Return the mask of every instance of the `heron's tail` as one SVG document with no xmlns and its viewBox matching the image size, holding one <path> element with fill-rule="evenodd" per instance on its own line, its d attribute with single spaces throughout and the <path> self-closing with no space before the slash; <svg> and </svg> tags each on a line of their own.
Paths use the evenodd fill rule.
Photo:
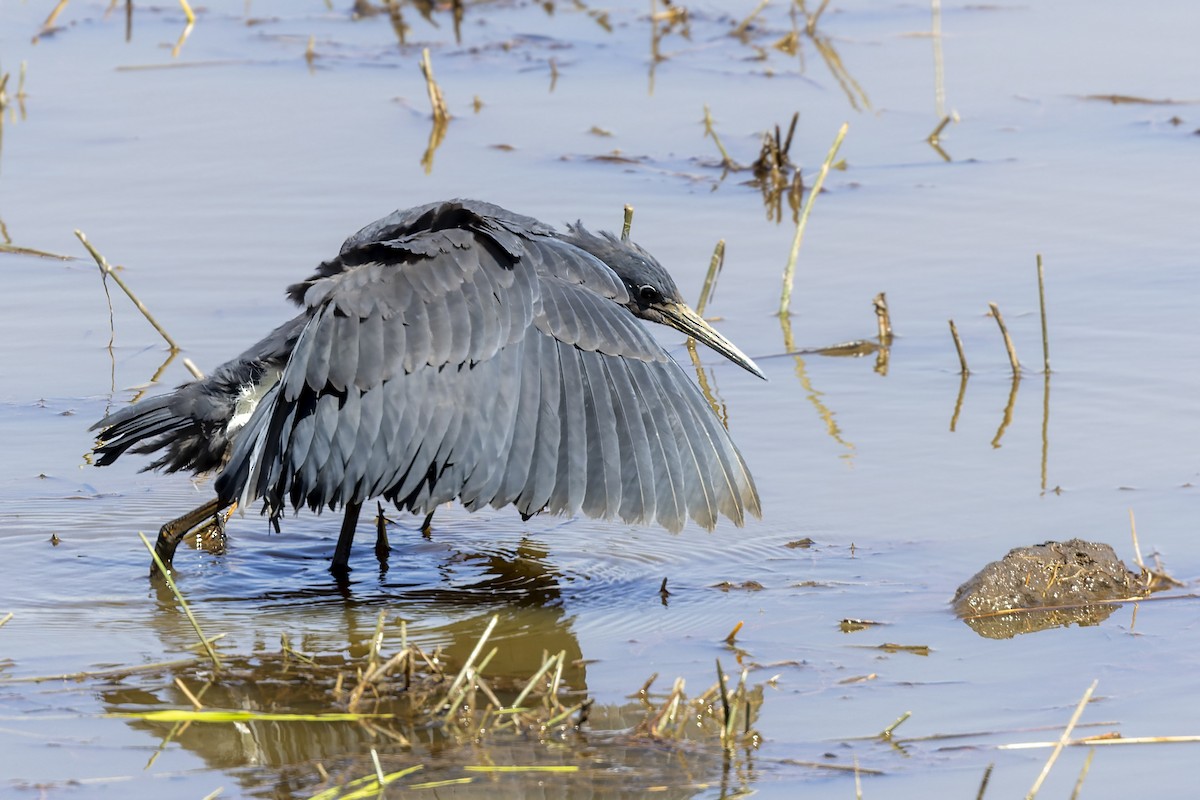
<svg viewBox="0 0 1200 800">
<path fill-rule="evenodd" d="M 97 457 L 95 463 L 99 466 L 109 465 L 128 450 L 138 453 L 150 453 L 161 449 L 175 439 L 176 435 L 193 425 L 194 421 L 173 412 L 171 406 L 175 392 L 146 399 L 112 413 L 91 426 L 90 430 L 100 431 L 94 451 Z M 147 469 L 157 469 L 165 467 L 171 472 L 184 465 L 172 465 L 171 453 L 167 454 L 148 465 Z"/>
</svg>

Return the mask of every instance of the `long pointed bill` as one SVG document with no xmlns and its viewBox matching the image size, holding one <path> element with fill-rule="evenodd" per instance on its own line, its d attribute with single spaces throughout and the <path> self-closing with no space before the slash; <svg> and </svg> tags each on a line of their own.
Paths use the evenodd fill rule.
<svg viewBox="0 0 1200 800">
<path fill-rule="evenodd" d="M 766 380 L 766 376 L 754 362 L 731 342 L 714 329 L 709 323 L 688 306 L 682 303 L 667 302 L 653 307 L 662 314 L 667 324 L 696 339 L 756 376 Z"/>
</svg>

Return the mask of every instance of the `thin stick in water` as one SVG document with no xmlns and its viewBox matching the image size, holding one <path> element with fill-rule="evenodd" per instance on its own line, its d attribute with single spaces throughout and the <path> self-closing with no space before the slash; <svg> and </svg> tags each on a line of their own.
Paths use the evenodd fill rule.
<svg viewBox="0 0 1200 800">
<path fill-rule="evenodd" d="M 890 320 L 890 315 L 886 299 L 886 293 L 880 292 L 873 299 L 873 306 L 877 317 L 878 329 L 878 336 L 881 345 L 886 346 L 890 343 L 893 337 L 893 331 Z"/>
<path fill-rule="evenodd" d="M 168 569 L 145 535 L 139 532 L 139 536 L 152 557 L 160 575 L 164 578 L 173 594 L 179 602 L 188 619 L 201 642 L 216 671 L 220 670 L 221 664 L 217 655 L 211 644 L 211 640 L 204 635 L 198 623 L 186 601 L 180 593 L 172 578 Z"/>
<path fill-rule="evenodd" d="M 423 48 L 420 64 L 420 68 L 426 81 L 428 93 L 435 121 L 444 123 L 451 118 L 446 106 L 443 94 L 434 77 L 429 48 Z"/>
<path fill-rule="evenodd" d="M 993 769 L 995 765 L 994 762 L 988 765 L 983 775 L 977 795 L 976 800 L 983 800 Z"/>
<path fill-rule="evenodd" d="M 723 267 L 726 243 L 724 239 L 720 239 L 716 244 L 695 311 L 700 315 L 703 316 L 707 303 L 710 298 L 718 276 Z"/>
<path fill-rule="evenodd" d="M 182 362 L 183 364 L 197 380 L 203 380 L 205 376 L 203 372 L 199 369 L 191 359 L 185 357 Z"/>
<path fill-rule="evenodd" d="M 127 295 L 143 315 L 164 339 L 172 350 L 179 350 L 178 346 L 170 336 L 155 319 L 146 307 L 111 267 L 105 258 L 91 244 L 83 232 L 77 229 L 73 232 L 95 260 L 104 277 L 111 277 Z"/>
<path fill-rule="evenodd" d="M 1014 376 L 1020 375 L 1020 366 L 1011 337 L 1009 333 L 996 303 L 991 302 L 988 304 L 992 314 L 996 320 L 1002 335 Z"/>
<path fill-rule="evenodd" d="M 455 694 L 455 691 L 467 676 L 468 671 L 477 657 L 478 657 L 485 643 L 498 623 L 499 619 L 499 615 L 493 615 L 485 630 L 447 692 L 446 699 L 447 704 Z"/>
<path fill-rule="evenodd" d="M 621 241 L 625 243 L 629 241 L 634 211 L 634 207 L 630 204 L 625 204 L 623 208 L 623 222 L 621 236 Z"/>
<path fill-rule="evenodd" d="M 784 317 L 789 314 L 790 302 L 794 279 L 795 267 L 807 222 L 816 196 L 820 193 L 825 179 L 848 130 L 848 121 L 841 126 L 810 192 L 798 222 L 788 261 L 784 272 L 779 314 Z"/>
<path fill-rule="evenodd" d="M 1043 349 L 1044 365 L 1044 371 L 1049 374 L 1050 370 L 1046 308 L 1044 282 L 1044 270 L 1042 256 L 1039 252 L 1036 256 L 1040 310 Z"/>
<path fill-rule="evenodd" d="M 738 37 L 742 36 L 751 23 L 768 4 L 771 0 L 761 0 L 758 6 L 732 31 L 731 35 Z"/>
<path fill-rule="evenodd" d="M 1091 698 L 1094 691 L 1098 684 L 1098 680 L 1096 678 L 1085 692 L 1041 772 L 1035 781 L 1030 791 L 1026 796 L 1025 800 L 1033 800 L 1041 787 L 1066 743 L 1070 740 L 1071 733 Z"/>
<path fill-rule="evenodd" d="M 965 356 L 963 345 L 954 321 L 951 319 L 949 322 L 949 326 L 956 349 L 960 363 L 960 374 L 964 375 L 969 375 L 970 373 Z"/>
<path fill-rule="evenodd" d="M 740 165 L 733 161 L 724 147 L 715 129 L 709 106 L 705 104 L 704 112 L 705 135 L 711 136 L 722 157 L 721 165 L 724 169 L 736 171 L 742 169 Z"/>
<path fill-rule="evenodd" d="M 1096 751 L 1093 747 L 1089 752 L 1075 784 L 1069 800 L 1077 800 L 1081 791 L 1083 783 L 1090 769 Z"/>
</svg>

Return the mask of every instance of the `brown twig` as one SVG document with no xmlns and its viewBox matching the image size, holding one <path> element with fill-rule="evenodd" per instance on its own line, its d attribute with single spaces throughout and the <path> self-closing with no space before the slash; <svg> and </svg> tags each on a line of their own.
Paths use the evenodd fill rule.
<svg viewBox="0 0 1200 800">
<path fill-rule="evenodd" d="M 1095 679 L 1085 692 L 1037 779 L 1024 800 L 1033 800 L 1044 782 L 1063 748 L 1070 740 L 1070 735 L 1091 698 L 1099 679 Z"/>
<path fill-rule="evenodd" d="M 1020 364 L 1016 354 L 1013 342 L 996 303 L 991 302 L 988 304 L 992 314 L 996 320 L 1004 341 L 1014 376 L 1019 376 L 1020 372 Z"/>
<path fill-rule="evenodd" d="M 696 309 L 697 314 L 703 316 L 707 303 L 710 298 L 718 276 L 723 267 L 726 241 L 722 238 L 716 244 L 697 304 Z"/>
<path fill-rule="evenodd" d="M 1039 252 L 1036 256 L 1041 325 L 1044 363 L 1044 371 L 1049 374 L 1050 370 L 1046 308 L 1044 282 L 1044 272 L 1042 256 Z"/>
<path fill-rule="evenodd" d="M 178 346 L 172 338 L 155 319 L 146 307 L 111 267 L 107 261 L 91 244 L 81 230 L 76 229 L 74 233 L 96 262 L 104 278 L 111 277 L 126 294 L 155 329 L 164 339 L 172 350 L 179 350 Z"/>
<path fill-rule="evenodd" d="M 789 313 L 791 295 L 794 279 L 795 267 L 807 222 L 816 196 L 820 193 L 825 179 L 836 155 L 848 130 L 848 121 L 841 127 L 814 183 L 800 216 L 787 264 L 784 272 L 779 314 L 786 317 Z"/>
<path fill-rule="evenodd" d="M 956 327 L 955 323 L 952 319 L 948 322 L 961 366 L 960 374 L 965 375 L 970 375 L 962 342 Z"/>
<path fill-rule="evenodd" d="M 446 106 L 442 92 L 434 77 L 429 48 L 423 48 L 420 63 L 420 69 L 426 81 L 427 89 L 435 122 L 444 123 L 450 119 L 450 115 Z"/>
<path fill-rule="evenodd" d="M 878 337 L 882 346 L 887 346 L 891 341 L 893 337 L 893 331 L 890 320 L 890 315 L 886 299 L 886 293 L 880 292 L 873 299 L 873 306 L 877 317 L 878 329 Z"/>
</svg>

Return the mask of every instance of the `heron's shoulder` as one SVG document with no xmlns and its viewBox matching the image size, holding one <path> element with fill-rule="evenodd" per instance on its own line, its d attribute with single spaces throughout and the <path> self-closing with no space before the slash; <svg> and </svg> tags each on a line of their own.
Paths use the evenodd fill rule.
<svg viewBox="0 0 1200 800">
<path fill-rule="evenodd" d="M 288 297 L 301 306 L 310 288 L 318 282 L 365 265 L 403 266 L 407 264 L 442 258 L 447 266 L 461 265 L 457 258 L 458 252 L 480 248 L 484 258 L 503 268 L 513 268 L 526 256 L 531 241 L 550 239 L 557 235 L 553 228 L 533 218 L 514 213 L 497 205 L 477 200 L 456 199 L 396 211 L 364 227 L 344 241 L 338 256 L 319 265 L 315 273 L 306 280 L 288 287 Z"/>
</svg>

